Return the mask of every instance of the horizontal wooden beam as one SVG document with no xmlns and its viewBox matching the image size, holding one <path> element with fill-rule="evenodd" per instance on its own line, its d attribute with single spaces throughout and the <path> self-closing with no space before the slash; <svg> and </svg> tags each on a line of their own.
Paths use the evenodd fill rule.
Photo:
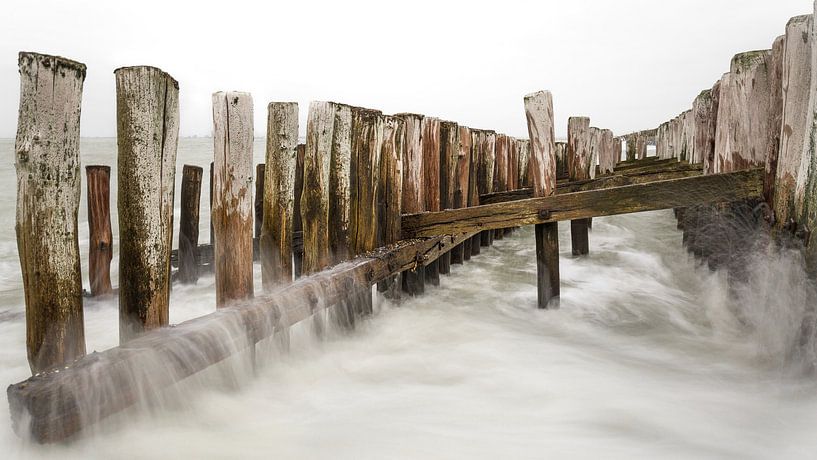
<svg viewBox="0 0 817 460">
<path fill-rule="evenodd" d="M 153 330 L 118 347 L 85 356 L 65 368 L 38 374 L 22 382 L 9 386 L 7 392 L 14 429 L 19 434 L 41 443 L 59 442 L 75 435 L 83 429 L 148 398 L 150 394 L 172 385 L 314 314 L 337 303 L 347 295 L 351 286 L 372 285 L 403 271 L 427 264 L 475 234 L 468 233 L 402 241 L 377 250 L 308 277 L 252 300 L 245 301 L 172 327 Z"/>
<path fill-rule="evenodd" d="M 618 174 L 611 176 L 604 176 L 589 180 L 558 183 L 556 193 L 560 194 L 603 189 L 612 187 L 637 184 L 688 177 L 692 177 L 702 175 L 702 171 L 697 169 L 662 172 L 645 172 L 630 174 Z M 480 204 L 489 204 L 533 198 L 531 187 L 503 192 L 494 192 L 480 196 Z"/>
<path fill-rule="evenodd" d="M 652 172 L 664 172 L 690 170 L 703 171 L 703 164 L 690 164 L 686 162 L 670 161 L 672 162 L 655 162 L 651 164 L 641 165 L 633 165 L 614 169 L 613 174 L 628 174 Z"/>
<path fill-rule="evenodd" d="M 763 197 L 763 169 L 753 169 L 739 172 L 675 179 L 582 192 L 559 194 L 548 197 L 536 198 L 437 212 L 402 215 L 403 238 L 463 233 L 567 220 L 588 218 L 713 203 L 729 202 Z"/>
</svg>

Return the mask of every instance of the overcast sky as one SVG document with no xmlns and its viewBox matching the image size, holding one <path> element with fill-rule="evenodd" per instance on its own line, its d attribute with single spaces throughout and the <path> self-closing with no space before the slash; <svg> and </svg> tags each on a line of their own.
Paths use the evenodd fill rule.
<svg viewBox="0 0 817 460">
<path fill-rule="evenodd" d="M 220 90 L 250 91 L 254 96 L 256 136 L 264 136 L 268 101 L 298 101 L 303 134 L 308 104 L 312 100 L 330 100 L 382 110 L 386 113 L 415 112 L 520 136 L 527 136 L 522 98 L 527 93 L 544 88 L 553 91 L 557 136 L 565 136 L 568 116 L 590 116 L 592 125 L 612 129 L 618 134 L 654 127 L 690 107 L 699 91 L 709 87 L 728 69 L 731 56 L 742 51 L 769 48 L 790 17 L 813 12 L 811 0 L 593 0 L 457 2 L 413 0 L 360 2 L 295 0 L 284 2 L 139 0 L 130 2 L 3 0 L 0 27 L 0 137 L 15 136 L 19 93 L 17 52 L 23 50 L 63 55 L 88 65 L 82 109 L 82 136 L 115 136 L 115 90 L 113 70 L 121 66 L 154 65 L 168 72 L 180 82 L 181 136 L 211 135 L 211 93 Z"/>
</svg>

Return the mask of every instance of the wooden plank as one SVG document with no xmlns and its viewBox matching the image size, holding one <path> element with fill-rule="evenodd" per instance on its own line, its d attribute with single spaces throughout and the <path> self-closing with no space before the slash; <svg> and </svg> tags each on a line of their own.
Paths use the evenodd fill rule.
<svg viewBox="0 0 817 460">
<path fill-rule="evenodd" d="M 307 275 L 318 272 L 332 263 L 329 242 L 329 185 L 330 165 L 336 109 L 334 104 L 327 102 L 311 102 L 308 116 L 304 157 L 303 183 L 301 199 L 301 219 L 304 237 L 304 250 L 302 268 L 302 273 Z"/>
<path fill-rule="evenodd" d="M 473 235 L 460 235 L 403 241 L 332 268 L 317 276 L 307 277 L 258 297 L 240 302 L 211 314 L 181 323 L 172 328 L 164 328 L 147 333 L 125 345 L 87 356 L 57 371 L 46 372 L 9 387 L 7 391 L 13 425 L 18 434 L 39 443 L 50 443 L 62 441 L 99 422 L 134 405 L 148 404 L 157 392 L 226 359 L 263 339 L 284 331 L 292 325 L 300 322 L 333 305 L 346 295 L 344 287 L 350 284 L 372 284 L 436 258 L 444 251 Z M 178 350 L 196 350 L 179 357 Z M 152 363 L 161 363 L 158 367 L 146 368 Z M 319 301 L 315 301 L 317 292 L 321 293 Z"/>
<path fill-rule="evenodd" d="M 763 169 L 752 169 L 739 172 L 668 180 L 589 191 L 554 195 L 553 196 L 437 212 L 402 215 L 403 238 L 441 235 L 560 221 L 656 210 L 710 203 L 723 203 L 747 199 L 756 199 L 762 196 Z"/>
<path fill-rule="evenodd" d="M 626 185 L 639 184 L 664 180 L 698 176 L 702 174 L 701 168 L 695 169 L 654 173 L 650 172 L 630 175 L 611 175 L 599 177 L 591 180 L 557 183 L 556 193 L 560 194 L 594 190 Z M 525 188 L 506 192 L 492 193 L 480 196 L 480 203 L 485 204 L 492 204 L 529 198 L 533 198 L 533 188 Z"/>
<path fill-rule="evenodd" d="M 556 171 L 557 167 L 552 96 L 549 91 L 542 91 L 524 96 L 524 104 L 531 148 L 530 168 L 533 185 L 532 189 L 534 197 L 541 198 L 551 196 L 556 192 Z M 537 269 L 537 302 L 539 308 L 555 307 L 555 300 L 560 296 L 558 223 L 543 223 L 535 226 Z"/>
<path fill-rule="evenodd" d="M 195 284 L 199 277 L 199 267 L 200 263 L 198 249 L 200 196 L 203 171 L 201 167 L 190 165 L 183 165 L 180 204 L 180 210 L 179 247 L 177 256 L 179 269 L 177 278 L 183 284 Z"/>
<path fill-rule="evenodd" d="M 215 236 L 215 260 L 216 307 L 222 308 L 233 302 L 253 297 L 253 207 L 250 189 L 253 177 L 253 102 L 250 94 L 241 92 L 218 92 L 213 94 L 214 152 L 214 197 L 212 214 Z"/>
<path fill-rule="evenodd" d="M 91 165 L 86 167 L 89 235 L 89 272 L 90 292 L 92 297 L 108 296 L 113 293 L 110 275 L 110 265 L 113 254 L 113 241 L 110 214 L 110 166 Z"/>
<path fill-rule="evenodd" d="M 56 56 L 21 52 L 18 61 L 21 84 L 15 151 L 17 194 L 15 226 L 26 307 L 26 342 L 28 362 L 33 374 L 71 362 L 85 354 L 81 272 L 77 230 L 77 216 L 80 200 L 80 111 L 86 65 Z"/>
<path fill-rule="evenodd" d="M 293 252 L 292 248 L 293 224 L 295 209 L 295 183 L 298 137 L 298 104 L 294 102 L 272 102 L 268 104 L 267 131 L 263 188 L 262 192 L 263 216 L 260 234 L 260 254 L 263 290 L 268 291 L 280 284 L 290 282 L 294 279 L 292 264 Z"/>
<path fill-rule="evenodd" d="M 171 76 L 154 67 L 128 67 L 115 70 L 117 95 L 119 265 L 119 296 L 120 344 L 146 331 L 168 324 L 170 288 L 170 256 L 172 245 L 175 168 L 179 123 L 178 84 Z"/>
</svg>

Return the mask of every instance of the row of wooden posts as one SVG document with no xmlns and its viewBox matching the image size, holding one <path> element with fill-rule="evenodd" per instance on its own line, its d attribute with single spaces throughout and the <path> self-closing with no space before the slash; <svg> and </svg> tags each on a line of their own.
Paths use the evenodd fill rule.
<svg viewBox="0 0 817 460">
<path fill-rule="evenodd" d="M 551 306 L 559 294 L 559 247 L 557 221 L 571 220 L 573 254 L 587 254 L 591 217 L 761 198 L 763 177 L 756 170 L 701 177 L 701 165 L 653 158 L 620 162 L 622 142 L 609 131 L 591 128 L 587 117 L 569 118 L 567 143 L 555 143 L 552 95 L 545 90 L 523 97 L 529 141 L 415 114 L 385 115 L 378 111 L 329 102 L 310 103 L 305 144 L 297 145 L 297 104 L 272 102 L 269 106 L 265 166 L 252 169 L 252 99 L 248 93 L 217 93 L 213 96 L 214 160 L 211 169 L 212 245 L 197 245 L 198 214 L 203 168 L 187 165 L 183 170 L 177 279 L 192 283 L 208 246 L 216 278 L 217 304 L 221 310 L 166 329 L 169 303 L 175 157 L 178 129 L 178 84 L 164 72 L 147 66 L 117 69 L 118 204 L 120 227 L 120 339 L 125 345 L 83 358 L 82 298 L 76 233 L 79 196 L 79 112 L 84 65 L 61 58 L 22 52 L 19 60 L 22 85 L 17 147 L 18 195 L 18 239 L 26 296 L 29 359 L 35 376 L 7 389 L 14 424 L 40 442 L 58 441 L 140 400 L 133 383 L 134 369 L 146 355 L 163 363 L 165 372 L 139 374 L 151 388 L 162 389 L 329 307 L 347 328 L 372 311 L 372 285 L 389 295 L 417 295 L 448 271 L 515 227 L 535 224 L 539 308 Z M 111 254 L 106 192 L 108 169 L 89 169 L 89 223 L 94 234 L 92 291 L 103 284 Z M 261 260 L 263 291 L 253 300 L 252 267 L 254 251 Z M 173 345 L 194 343 L 199 353 L 180 360 Z M 236 322 L 246 329 L 240 337 L 212 333 Z M 91 382 L 99 391 L 75 392 L 77 382 Z"/>
<path fill-rule="evenodd" d="M 482 195 L 532 187 L 535 197 L 553 194 L 557 177 L 574 181 L 593 179 L 597 171 L 610 173 L 621 155 L 621 144 L 610 131 L 590 127 L 588 117 L 570 118 L 567 144 L 554 143 L 552 97 L 545 91 L 525 98 L 531 141 L 417 114 L 385 115 L 379 111 L 330 102 L 313 102 L 309 108 L 306 143 L 298 145 L 298 104 L 291 102 L 273 102 L 268 105 L 266 161 L 252 170 L 253 100 L 249 93 L 220 92 L 213 95 L 214 160 L 210 167 L 211 245 L 218 308 L 253 296 L 253 253 L 259 254 L 264 291 L 292 281 L 296 275 L 312 273 L 402 239 L 401 215 L 477 206 Z M 82 289 L 77 233 L 80 184 L 79 125 L 85 65 L 61 57 L 20 52 L 21 95 L 16 150 L 18 189 L 17 231 L 26 300 L 28 357 L 33 374 L 75 361 L 85 353 Z M 168 325 L 176 152 L 179 124 L 178 83 L 168 74 L 154 67 L 126 67 L 115 70 L 118 150 L 119 279 L 120 343 L 124 343 L 146 331 Z M 87 166 L 90 238 L 89 272 L 92 297 L 114 293 L 109 272 L 114 249 L 110 218 L 110 166 Z M 183 165 L 177 279 L 182 282 L 196 282 L 201 261 L 198 233 L 203 168 Z M 439 276 L 510 231 L 498 229 L 479 234 L 401 277 L 401 290 L 411 296 L 423 292 L 426 283 L 439 284 Z M 558 294 L 558 241 L 555 223 L 537 227 L 537 245 L 542 254 L 540 293 L 540 308 Z M 573 254 L 588 253 L 587 218 L 573 221 Z M 301 236 L 297 251 L 293 251 L 295 235 Z M 390 290 L 389 282 L 382 282 L 379 289 Z"/>
</svg>

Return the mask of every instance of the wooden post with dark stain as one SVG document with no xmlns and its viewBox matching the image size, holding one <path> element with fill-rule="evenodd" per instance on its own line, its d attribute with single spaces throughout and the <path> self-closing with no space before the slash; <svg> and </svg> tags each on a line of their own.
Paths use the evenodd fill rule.
<svg viewBox="0 0 817 460">
<path fill-rule="evenodd" d="M 568 123 L 568 141 L 567 145 L 568 173 L 570 181 L 593 179 L 595 166 L 591 164 L 590 137 L 590 120 L 586 117 L 570 117 Z M 585 219 L 571 220 L 571 239 L 573 255 L 585 255 L 589 253 L 589 240 L 588 236 L 589 220 Z M 628 144 L 628 160 L 629 158 L 629 142 Z"/>
<path fill-rule="evenodd" d="M 423 173 L 422 115 L 413 114 L 399 114 L 404 122 L 405 137 L 404 135 L 405 147 L 403 152 L 402 213 L 413 213 L 425 211 L 425 190 L 423 186 Z M 425 288 L 425 270 L 419 260 L 412 269 L 401 274 L 402 290 L 412 296 L 424 294 Z"/>
<path fill-rule="evenodd" d="M 201 167 L 190 165 L 183 165 L 180 204 L 181 209 L 180 220 L 178 262 L 179 269 L 177 275 L 180 282 L 184 284 L 194 284 L 198 281 L 200 260 L 198 246 L 201 184 L 203 172 Z"/>
<path fill-rule="evenodd" d="M 500 133 L 496 135 L 494 171 L 492 192 L 502 192 L 507 191 L 508 171 L 508 159 L 510 142 L 507 135 Z M 502 240 L 505 233 L 505 229 L 498 229 L 494 231 L 494 240 Z"/>
<path fill-rule="evenodd" d="M 318 101 L 310 103 L 308 116 L 304 157 L 303 183 L 301 199 L 301 220 L 303 228 L 303 245 L 304 249 L 302 271 L 306 275 L 318 272 L 332 263 L 329 242 L 329 178 L 330 164 L 336 108 L 333 103 Z"/>
<path fill-rule="evenodd" d="M 301 199 L 303 190 L 304 176 L 304 164 L 305 144 L 298 144 L 296 150 L 296 157 L 293 216 L 293 232 L 303 235 L 303 229 L 301 213 Z M 302 275 L 302 270 L 304 250 L 303 236 L 301 236 L 302 242 L 298 250 L 294 250 L 293 261 L 293 273 L 295 279 Z"/>
<path fill-rule="evenodd" d="M 402 177 L 402 161 L 404 154 L 404 134 L 405 124 L 401 118 L 392 116 L 383 116 L 383 125 L 382 146 L 381 150 L 378 186 L 378 237 L 377 246 L 382 247 L 399 241 L 401 233 Z M 395 276 L 378 283 L 378 291 L 386 293 L 391 297 L 399 297 L 399 290 L 395 289 Z"/>
<path fill-rule="evenodd" d="M 477 180 L 478 193 L 481 195 L 488 193 L 493 192 L 494 174 L 494 167 L 496 159 L 496 149 L 497 135 L 492 131 L 480 131 L 477 132 L 479 145 L 479 156 Z M 486 247 L 491 245 L 493 241 L 494 235 L 494 231 L 485 231 L 481 233 L 481 246 Z"/>
<path fill-rule="evenodd" d="M 298 105 L 294 102 L 271 102 L 268 107 L 265 178 L 261 189 L 263 214 L 259 248 L 262 273 L 262 284 L 265 291 L 269 291 L 279 285 L 289 283 L 293 280 L 292 260 L 294 203 L 295 199 L 296 151 L 298 140 Z"/>
<path fill-rule="evenodd" d="M 261 235 L 261 229 L 264 215 L 263 202 L 263 195 L 265 180 L 265 163 L 260 163 L 256 165 L 255 178 L 254 211 L 254 238 L 258 239 Z"/>
<path fill-rule="evenodd" d="M 112 243 L 112 234 L 110 214 L 110 166 L 86 166 L 89 237 L 89 272 L 90 292 L 92 297 L 110 296 L 113 292 L 110 274 L 110 266 L 113 254 Z"/>
<path fill-rule="evenodd" d="M 352 111 L 351 139 L 352 141 L 351 156 L 349 230 L 349 250 L 353 257 L 374 250 L 377 246 L 378 224 L 378 183 L 380 176 L 380 158 L 382 146 L 383 126 L 383 117 L 379 111 L 355 107 Z M 355 287 L 358 292 L 358 302 L 355 302 L 355 313 L 359 316 L 371 315 L 372 311 L 372 299 L 371 284 L 363 282 Z"/>
<path fill-rule="evenodd" d="M 244 300 L 253 296 L 253 203 L 250 189 L 253 178 L 252 158 L 253 150 L 253 102 L 250 93 L 234 92 L 219 92 L 213 94 L 214 150 L 214 198 L 212 216 L 215 234 L 214 259 L 216 286 L 216 303 L 218 308 L 225 307 L 236 301 Z"/>
<path fill-rule="evenodd" d="M 422 121 L 423 180 L 423 186 L 425 190 L 425 211 L 441 211 L 440 203 L 440 120 L 432 117 L 424 117 Z M 439 286 L 439 258 L 427 263 L 425 270 L 425 281 L 434 286 Z"/>
<path fill-rule="evenodd" d="M 455 185 L 457 178 L 457 165 L 460 147 L 459 144 L 459 128 L 456 122 L 444 121 L 440 125 L 440 160 L 439 164 L 440 176 L 440 209 L 452 209 L 456 207 L 454 205 Z M 451 250 L 443 254 L 439 259 L 439 274 L 450 274 L 451 254 Z"/>
<path fill-rule="evenodd" d="M 552 99 L 550 91 L 540 91 L 525 96 L 524 101 L 530 144 L 530 160 L 529 165 L 534 197 L 546 197 L 554 194 L 556 189 L 556 174 L 557 168 Z M 537 304 L 539 308 L 558 307 L 556 300 L 560 293 L 558 223 L 552 222 L 535 225 L 537 268 Z"/>
<path fill-rule="evenodd" d="M 453 209 L 468 207 L 469 197 L 469 182 L 471 178 L 472 135 L 470 129 L 465 126 L 458 126 L 459 135 L 458 138 L 458 146 L 453 197 Z M 462 264 L 466 258 L 470 259 L 472 248 L 472 240 L 468 239 L 451 250 L 451 264 Z"/>
<path fill-rule="evenodd" d="M 80 117 L 82 93 L 86 70 L 85 64 L 59 57 L 25 52 L 19 54 L 20 100 L 15 149 L 15 162 L 17 177 L 17 192 L 16 231 L 26 305 L 26 341 L 28 362 L 34 374 L 71 362 L 85 354 L 81 272 L 77 228 L 77 215 L 80 199 Z"/>
<path fill-rule="evenodd" d="M 115 71 L 117 96 L 118 186 L 119 244 L 119 277 L 120 343 L 124 343 L 148 330 L 168 325 L 171 278 L 170 259 L 172 245 L 175 169 L 179 122 L 178 97 L 178 84 L 171 76 L 157 68 L 141 66 L 122 68 Z"/>
</svg>

